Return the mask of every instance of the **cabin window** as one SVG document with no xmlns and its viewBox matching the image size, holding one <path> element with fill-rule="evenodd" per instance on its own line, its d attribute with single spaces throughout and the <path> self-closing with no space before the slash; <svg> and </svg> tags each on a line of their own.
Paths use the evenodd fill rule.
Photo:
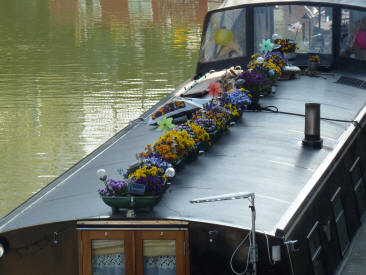
<svg viewBox="0 0 366 275">
<path fill-rule="evenodd" d="M 347 227 L 341 197 L 341 188 L 339 187 L 331 199 L 332 206 L 334 218 L 336 224 L 336 228 L 338 240 L 342 255 L 343 256 L 347 249 L 349 244 L 349 240 Z"/>
<path fill-rule="evenodd" d="M 364 219 L 366 208 L 366 201 L 365 182 L 362 173 L 361 168 L 360 157 L 358 157 L 352 166 L 350 170 L 351 175 L 352 179 L 354 192 L 356 200 L 357 207 L 360 219 L 360 221 Z"/>
<path fill-rule="evenodd" d="M 103 274 L 107 275 L 118 274 L 126 274 L 125 265 L 125 255 L 124 253 L 125 249 L 124 244 L 124 240 L 92 240 L 92 274 Z"/>
<path fill-rule="evenodd" d="M 311 259 L 313 267 L 314 274 L 317 275 L 324 275 L 326 274 L 324 264 L 323 254 L 322 250 L 323 250 L 321 243 L 319 228 L 319 222 L 317 221 L 313 226 L 309 233 L 307 237 L 308 241 Z"/>
<path fill-rule="evenodd" d="M 341 30 L 340 48 L 340 52 L 341 56 L 361 60 L 366 60 L 366 12 L 362 11 L 347 9 L 342 9 Z"/>
<path fill-rule="evenodd" d="M 184 269 L 177 273 L 177 269 L 181 269 L 184 268 L 184 262 L 182 261 L 184 258 L 184 250 L 183 246 L 184 236 L 177 236 L 175 232 L 149 231 L 144 231 L 140 232 L 136 232 L 137 256 L 138 267 L 136 272 L 139 274 L 149 275 L 162 274 L 167 275 L 184 274 Z M 181 250 L 177 251 L 177 246 L 181 246 Z M 182 257 L 177 257 L 179 253 Z"/>
<path fill-rule="evenodd" d="M 116 230 L 115 228 L 108 230 L 79 230 L 79 274 L 84 275 L 130 275 L 134 274 L 141 275 L 185 275 L 189 274 L 188 248 L 186 242 L 188 242 L 188 230 L 165 230 L 161 229 L 153 230 Z"/>
<path fill-rule="evenodd" d="M 103 274 L 110 275 L 120 274 L 124 275 L 133 273 L 132 261 L 133 257 L 132 252 L 132 241 L 133 237 L 132 232 L 124 231 L 79 231 L 79 274 L 86 275 L 86 274 L 91 275 Z"/>
<path fill-rule="evenodd" d="M 273 34 L 277 34 L 283 39 L 290 39 L 295 41 L 297 46 L 296 52 L 301 53 L 311 53 L 332 54 L 332 25 L 333 19 L 332 8 L 328 7 L 293 5 L 275 5 L 277 6 L 259 7 L 254 8 L 254 46 L 255 52 L 259 51 L 259 45 L 263 39 L 270 39 Z M 265 23 L 269 20 L 269 24 Z"/>
<path fill-rule="evenodd" d="M 241 9 L 229 10 L 213 13 L 211 15 L 208 22 L 206 32 L 204 36 L 201 48 L 200 62 L 206 62 L 227 59 L 246 55 L 246 9 Z"/>
</svg>

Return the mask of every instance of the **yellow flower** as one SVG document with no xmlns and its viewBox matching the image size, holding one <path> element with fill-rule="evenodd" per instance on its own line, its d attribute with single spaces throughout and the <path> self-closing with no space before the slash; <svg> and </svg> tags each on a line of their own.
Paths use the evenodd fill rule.
<svg viewBox="0 0 366 275">
<path fill-rule="evenodd" d="M 199 125 L 192 123 L 190 123 L 189 126 L 191 128 L 195 135 L 195 141 L 197 142 L 201 141 L 206 142 L 208 142 L 210 138 L 209 135 L 205 129 Z"/>
<path fill-rule="evenodd" d="M 169 131 L 159 138 L 157 142 L 155 142 L 154 146 L 154 150 L 159 154 L 169 161 L 173 162 L 180 156 L 187 155 L 189 151 L 193 149 L 195 142 L 193 138 L 185 131 L 178 131 L 174 129 Z"/>
</svg>

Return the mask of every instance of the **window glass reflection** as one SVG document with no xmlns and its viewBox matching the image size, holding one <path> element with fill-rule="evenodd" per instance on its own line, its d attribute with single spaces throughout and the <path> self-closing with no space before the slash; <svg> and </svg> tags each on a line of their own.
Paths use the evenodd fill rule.
<svg viewBox="0 0 366 275">
<path fill-rule="evenodd" d="M 236 10 L 231 10 L 213 13 L 210 18 L 207 27 L 208 25 L 204 38 L 201 51 L 200 62 L 205 62 L 230 58 L 246 55 L 246 29 L 245 25 L 246 19 L 246 9 L 234 9 Z"/>
<path fill-rule="evenodd" d="M 343 9 L 342 12 L 341 35 L 341 39 L 340 52 L 341 56 L 351 58 L 362 60 L 366 60 L 366 12 L 359 11 L 353 10 Z"/>
<path fill-rule="evenodd" d="M 144 240 L 143 243 L 144 268 L 144 275 L 176 275 L 176 247 L 175 240 Z"/>
<path fill-rule="evenodd" d="M 92 240 L 92 275 L 125 275 L 125 268 L 124 245 L 124 240 Z"/>
<path fill-rule="evenodd" d="M 259 51 L 259 45 L 263 39 L 267 39 L 272 38 L 273 34 L 277 34 L 282 39 L 287 39 L 294 40 L 297 47 L 296 52 L 301 53 L 311 53 L 332 54 L 332 8 L 324 7 L 307 6 L 297 5 L 280 5 L 276 6 L 260 7 L 254 8 L 254 48 L 256 52 Z"/>
</svg>

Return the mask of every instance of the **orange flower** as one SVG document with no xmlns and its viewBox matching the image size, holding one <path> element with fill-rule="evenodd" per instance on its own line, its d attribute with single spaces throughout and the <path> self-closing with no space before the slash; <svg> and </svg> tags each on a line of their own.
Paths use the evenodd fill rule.
<svg viewBox="0 0 366 275">
<path fill-rule="evenodd" d="M 210 95 L 214 97 L 218 97 L 223 91 L 221 87 L 220 83 L 216 82 L 213 82 L 209 84 L 209 86 L 207 90 L 209 94 Z"/>
</svg>

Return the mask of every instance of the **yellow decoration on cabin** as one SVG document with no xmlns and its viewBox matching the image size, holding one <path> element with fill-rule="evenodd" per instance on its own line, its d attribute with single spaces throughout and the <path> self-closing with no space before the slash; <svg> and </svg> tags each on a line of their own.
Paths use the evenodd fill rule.
<svg viewBox="0 0 366 275">
<path fill-rule="evenodd" d="M 230 30 L 224 29 L 220 29 L 215 32 L 214 39 L 216 43 L 217 44 L 221 46 L 226 46 L 230 44 L 234 39 L 234 35 L 232 31 Z"/>
</svg>

